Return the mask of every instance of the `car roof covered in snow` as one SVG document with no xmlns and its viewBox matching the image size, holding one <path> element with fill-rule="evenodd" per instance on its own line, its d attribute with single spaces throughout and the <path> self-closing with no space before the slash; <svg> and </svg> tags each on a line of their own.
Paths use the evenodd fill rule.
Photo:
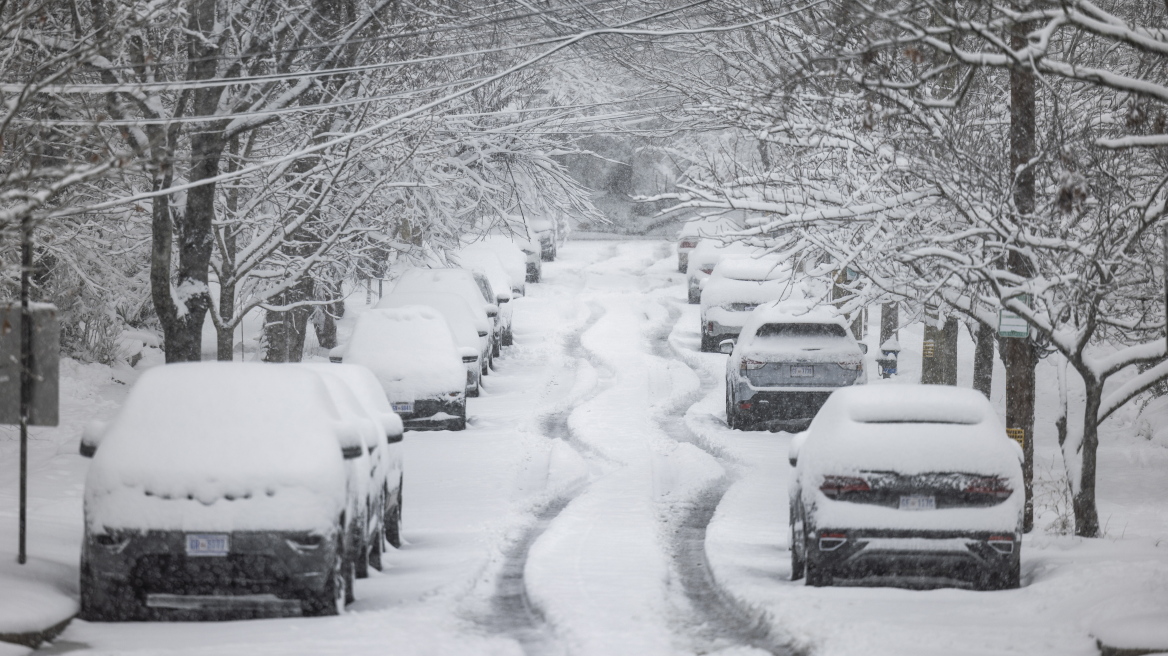
<svg viewBox="0 0 1168 656">
<path fill-rule="evenodd" d="M 366 413 L 376 422 L 380 423 L 386 434 L 400 435 L 403 431 L 403 425 L 401 419 L 393 410 L 375 374 L 367 367 L 358 365 L 317 362 L 301 363 L 300 366 L 314 372 L 328 374 L 345 382 Z"/>
<path fill-rule="evenodd" d="M 466 369 L 457 352 L 454 340 L 444 316 L 433 307 L 415 305 L 399 308 L 369 310 L 359 317 L 343 357 L 345 363 L 367 366 L 374 373 L 393 401 L 405 401 L 448 393 L 465 388 Z"/>
<path fill-rule="evenodd" d="M 460 256 L 466 255 L 475 258 L 488 255 L 494 255 L 510 278 L 512 287 L 521 287 L 526 280 L 526 264 L 527 256 L 520 247 L 510 238 L 502 236 L 487 236 L 480 240 L 464 246 L 460 252 Z"/>
<path fill-rule="evenodd" d="M 689 256 L 689 266 L 693 267 L 705 264 L 715 264 L 727 256 L 740 255 L 762 255 L 762 249 L 747 242 L 740 240 L 725 242 L 720 239 L 708 238 L 702 238 Z"/>
<path fill-rule="evenodd" d="M 749 281 L 782 280 L 790 278 L 791 274 L 791 266 L 776 255 L 766 255 L 759 257 L 748 255 L 732 255 L 721 259 L 715 267 L 711 275 L 715 278 Z"/>
<path fill-rule="evenodd" d="M 694 236 L 718 235 L 742 229 L 740 219 L 726 215 L 721 216 L 705 217 L 685 222 L 679 230 L 678 238 Z"/>
<path fill-rule="evenodd" d="M 476 315 L 481 315 L 481 319 L 476 319 L 476 329 L 490 331 L 491 325 L 486 313 L 486 303 L 481 290 L 470 271 L 459 268 L 412 268 L 402 272 L 393 289 L 392 292 L 429 294 L 433 293 L 451 293 L 460 296 L 476 311 Z"/>
<path fill-rule="evenodd" d="M 511 299 L 511 289 L 524 281 L 523 277 L 516 279 L 506 270 L 497 254 L 490 250 L 482 248 L 477 249 L 465 248 L 453 254 L 453 258 L 462 267 L 486 276 L 496 294 L 507 299 Z M 523 266 L 521 260 L 519 265 Z"/>
<path fill-rule="evenodd" d="M 412 306 L 425 306 L 434 308 L 443 315 L 455 341 L 460 347 L 470 347 L 478 350 L 481 343 L 477 328 L 484 323 L 481 319 L 481 313 L 477 313 L 462 296 L 446 292 L 412 293 L 395 291 L 384 296 L 377 304 L 377 309 L 388 309 Z M 488 330 L 487 326 L 482 326 L 484 331 Z"/>
<path fill-rule="evenodd" d="M 814 418 L 799 456 L 800 468 L 823 473 L 845 473 L 849 471 L 892 471 L 904 474 L 936 472 L 957 472 L 991 474 L 1020 474 L 1016 446 L 1007 437 L 996 412 L 985 397 L 975 390 L 941 385 L 907 385 L 886 383 L 841 388 L 833 393 Z"/>
</svg>

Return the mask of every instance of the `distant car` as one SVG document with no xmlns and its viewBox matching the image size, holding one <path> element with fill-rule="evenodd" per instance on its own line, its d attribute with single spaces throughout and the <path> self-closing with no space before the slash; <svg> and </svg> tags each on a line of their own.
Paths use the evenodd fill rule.
<svg viewBox="0 0 1168 656">
<path fill-rule="evenodd" d="M 850 580 L 868 584 L 886 582 L 920 586 L 956 585 L 987 589 L 1017 588 L 1020 584 L 1020 554 L 1024 500 L 1021 447 L 1007 436 L 989 400 L 974 390 L 947 386 L 883 384 L 842 388 L 831 395 L 807 431 L 793 438 L 789 458 L 795 469 L 790 489 L 792 578 L 805 577 L 807 585 L 820 586 Z"/>
<path fill-rule="evenodd" d="M 510 290 L 511 300 L 526 295 L 526 255 L 512 241 L 491 237 L 465 246 L 457 252 L 457 260 L 460 266 L 486 274 L 498 291 L 505 287 Z"/>
<path fill-rule="evenodd" d="M 495 286 L 487 275 L 478 271 L 472 271 L 475 281 L 479 288 L 484 300 L 489 304 L 495 304 L 497 308 L 497 319 L 499 338 L 496 342 L 492 356 L 500 355 L 499 346 L 512 345 L 513 341 L 512 327 L 513 309 L 509 304 L 510 298 L 510 291 L 504 286 L 500 292 L 495 292 Z"/>
<path fill-rule="evenodd" d="M 401 308 L 368 310 L 358 318 L 350 341 L 343 349 L 340 358 L 343 363 L 362 365 L 370 369 L 380 382 L 393 411 L 399 415 L 408 430 L 463 430 L 466 426 L 466 390 L 467 370 L 444 317 L 438 310 L 427 306 L 409 306 Z"/>
<path fill-rule="evenodd" d="M 690 252 L 686 269 L 687 277 L 687 299 L 689 304 L 699 304 L 701 291 L 717 263 L 726 256 L 745 255 L 760 253 L 758 249 L 743 241 L 732 241 L 727 243 L 717 239 L 704 238 L 699 240 L 695 248 Z"/>
<path fill-rule="evenodd" d="M 352 585 L 352 523 L 358 520 L 358 499 L 346 476 L 345 461 L 364 456 L 362 435 L 367 419 L 341 416 L 319 375 L 293 367 L 252 363 L 186 363 L 156 367 L 141 374 L 112 424 L 91 424 L 82 436 L 81 454 L 93 457 L 84 488 L 84 521 L 80 574 L 81 617 L 91 621 L 242 617 L 277 614 L 332 615 L 341 611 Z"/>
<path fill-rule="evenodd" d="M 431 307 L 439 311 L 446 320 L 452 336 L 459 349 L 460 356 L 467 369 L 466 393 L 468 397 L 479 397 L 482 375 L 486 373 L 492 343 L 487 327 L 479 325 L 474 309 L 459 295 L 441 292 L 423 293 L 409 293 L 393 292 L 384 296 L 377 304 L 377 309 L 391 309 L 418 305 Z"/>
<path fill-rule="evenodd" d="M 867 376 L 864 366 L 864 347 L 855 340 L 842 319 L 822 309 L 809 309 L 802 303 L 767 303 L 756 308 L 747 319 L 727 361 L 726 376 L 726 412 L 728 426 L 738 429 L 762 422 L 774 422 L 785 428 L 796 426 L 801 428 L 811 421 L 832 392 L 841 387 L 866 383 Z"/>
<path fill-rule="evenodd" d="M 714 217 L 705 217 L 688 221 L 682 226 L 677 237 L 678 271 L 683 273 L 687 272 L 689 255 L 698 245 L 701 239 L 723 234 L 741 228 L 742 218 L 735 216 L 716 216 Z"/>
<path fill-rule="evenodd" d="M 314 372 L 323 378 L 342 414 L 367 417 L 374 426 L 374 431 L 366 435 L 370 466 L 367 471 L 368 483 L 362 491 L 367 504 L 366 533 L 358 542 L 362 547 L 355 559 L 357 579 L 368 576 L 367 565 L 381 571 L 382 565 L 383 538 L 396 547 L 401 546 L 402 500 L 402 418 L 392 411 L 376 376 L 366 368 L 351 364 L 335 364 L 320 362 L 308 362 L 295 365 Z M 336 382 L 345 385 L 345 390 L 336 390 Z M 361 459 L 353 459 L 354 465 L 363 465 Z"/>
<path fill-rule="evenodd" d="M 791 278 L 791 266 L 774 256 L 769 255 L 761 257 L 739 256 L 726 257 L 715 266 L 701 293 L 700 302 L 701 330 L 701 351 L 713 352 L 723 340 L 736 339 L 743 325 L 755 307 L 766 302 L 784 300 L 795 296 L 795 288 Z"/>
<path fill-rule="evenodd" d="M 499 307 L 496 303 L 487 301 L 480 285 L 471 271 L 457 268 L 411 268 L 401 273 L 393 288 L 393 292 L 426 294 L 435 292 L 456 294 L 460 296 L 486 320 L 492 343 L 488 364 L 498 352 L 502 334 L 502 327 L 499 317 Z"/>
</svg>

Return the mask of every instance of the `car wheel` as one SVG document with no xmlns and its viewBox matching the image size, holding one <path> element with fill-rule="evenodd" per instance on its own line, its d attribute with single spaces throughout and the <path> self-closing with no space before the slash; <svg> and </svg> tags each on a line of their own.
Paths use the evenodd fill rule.
<svg viewBox="0 0 1168 656">
<path fill-rule="evenodd" d="M 473 398 L 479 397 L 479 390 L 480 386 L 477 380 L 474 387 L 467 390 L 465 396 Z"/>
<path fill-rule="evenodd" d="M 805 574 L 805 551 L 796 545 L 804 545 L 802 537 L 796 529 L 796 516 L 797 511 L 792 503 L 790 514 L 790 540 L 791 566 L 791 580 L 794 581 L 803 578 Z"/>
<path fill-rule="evenodd" d="M 402 545 L 401 531 L 402 515 L 402 483 L 400 479 L 396 494 L 397 500 L 392 509 L 387 512 L 384 528 L 386 540 L 395 548 L 400 548 Z"/>
<path fill-rule="evenodd" d="M 456 431 L 461 431 L 466 429 L 466 408 L 465 401 L 463 401 L 456 415 L 456 419 L 449 420 L 449 430 Z"/>
<path fill-rule="evenodd" d="M 363 579 L 368 577 L 368 561 L 367 518 L 363 515 L 358 515 L 350 528 L 350 543 L 352 547 L 350 553 L 350 562 L 352 563 L 355 577 Z"/>
<path fill-rule="evenodd" d="M 342 613 L 348 595 L 344 570 L 345 564 L 343 540 L 338 531 L 338 542 L 334 562 L 332 574 L 319 594 L 303 599 L 301 603 L 303 616 L 327 616 L 338 615 Z"/>
<path fill-rule="evenodd" d="M 692 288 L 690 288 L 688 292 L 688 297 L 687 299 L 689 304 L 700 304 L 700 291 Z"/>
<path fill-rule="evenodd" d="M 109 622 L 143 619 L 144 607 L 139 601 L 129 584 L 112 581 L 108 581 L 99 583 L 87 564 L 82 564 L 80 580 L 80 617 L 86 621 Z"/>
<path fill-rule="evenodd" d="M 740 428 L 740 421 L 729 393 L 728 392 L 726 399 L 726 418 L 728 427 L 733 430 Z"/>
<path fill-rule="evenodd" d="M 509 346 L 513 345 L 513 334 L 511 329 L 506 329 L 502 335 L 502 346 Z"/>
<path fill-rule="evenodd" d="M 490 364 L 494 365 L 493 364 L 493 359 L 500 356 L 501 352 L 500 344 L 501 340 L 501 336 L 500 339 L 494 341 L 492 347 L 491 356 L 491 360 Z"/>
<path fill-rule="evenodd" d="M 369 547 L 368 558 L 368 566 L 381 572 L 383 569 L 382 558 L 382 554 L 384 550 L 384 537 L 385 529 L 384 525 L 385 517 L 385 508 L 387 497 L 387 492 L 383 489 L 380 502 L 373 515 L 376 519 L 375 529 L 372 534 Z"/>
</svg>

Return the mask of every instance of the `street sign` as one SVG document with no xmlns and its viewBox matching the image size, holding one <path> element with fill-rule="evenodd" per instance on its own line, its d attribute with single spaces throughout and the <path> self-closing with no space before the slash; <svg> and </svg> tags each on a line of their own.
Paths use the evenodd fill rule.
<svg viewBox="0 0 1168 656">
<path fill-rule="evenodd" d="M 50 304 L 34 303 L 29 305 L 32 318 L 32 357 L 31 368 L 33 379 L 29 410 L 29 426 L 56 426 L 58 422 L 59 384 L 59 326 L 56 307 Z M 0 424 L 20 424 L 21 356 L 21 307 L 20 302 L 0 302 Z"/>
<path fill-rule="evenodd" d="M 999 311 L 999 317 L 998 336 L 1005 338 L 1028 338 L 1030 334 L 1030 327 L 1026 320 L 1016 313 L 1004 308 Z M 1019 297 L 1022 302 L 1030 307 L 1030 295 L 1024 294 Z"/>
</svg>

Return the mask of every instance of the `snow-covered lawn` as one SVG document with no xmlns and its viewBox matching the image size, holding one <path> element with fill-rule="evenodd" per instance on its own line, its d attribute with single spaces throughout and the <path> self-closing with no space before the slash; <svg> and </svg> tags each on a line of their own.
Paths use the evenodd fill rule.
<svg viewBox="0 0 1168 656">
<path fill-rule="evenodd" d="M 809 588 L 788 580 L 787 523 L 788 435 L 728 430 L 723 418 L 723 355 L 698 353 L 698 307 L 685 304 L 685 280 L 667 243 L 641 242 L 570 242 L 514 306 L 515 346 L 505 349 L 480 398 L 468 401 L 469 427 L 465 432 L 406 433 L 404 547 L 388 554 L 386 570 L 356 583 L 357 600 L 343 617 L 173 624 L 72 624 L 47 653 L 260 655 L 265 654 L 630 654 L 760 653 L 720 626 L 705 604 L 726 604 L 722 615 L 760 617 L 776 643 L 785 642 L 813 654 L 1096 654 L 1093 632 L 1111 630 L 1130 635 L 1168 624 L 1168 449 L 1128 413 L 1109 423 L 1100 452 L 1100 513 L 1107 537 L 1088 541 L 1047 532 L 1061 514 L 1051 481 L 1061 472 L 1051 422 L 1058 397 L 1050 364 L 1040 367 L 1037 453 L 1040 499 L 1037 528 L 1023 543 L 1023 589 L 1003 592 L 869 588 Z M 111 416 L 139 371 L 64 362 L 63 422 L 57 429 L 33 429 L 29 567 L 16 566 L 16 431 L 0 428 L 0 633 L 68 613 L 75 603 L 82 488 L 88 461 L 75 454 L 83 423 Z M 702 499 L 726 489 L 705 533 L 705 558 L 722 601 L 696 599 L 687 592 L 693 566 L 677 556 L 683 520 Z M 920 326 L 901 331 L 903 379 L 912 380 L 919 370 Z M 352 298 L 342 336 L 364 308 L 364 293 Z M 517 601 L 498 585 L 518 576 L 523 586 Z M 964 335 L 961 352 L 967 366 L 973 349 Z M 23 648 L 0 645 L 0 656 L 24 653 Z"/>
</svg>

